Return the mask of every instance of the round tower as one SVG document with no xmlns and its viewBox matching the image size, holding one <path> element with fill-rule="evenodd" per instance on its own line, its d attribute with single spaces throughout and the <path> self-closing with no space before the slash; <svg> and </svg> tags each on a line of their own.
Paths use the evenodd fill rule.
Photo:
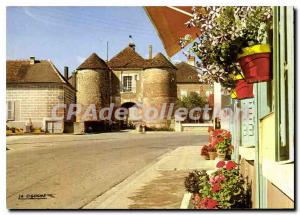
<svg viewBox="0 0 300 215">
<path fill-rule="evenodd" d="M 148 127 L 165 128 L 169 128 L 171 121 L 171 110 L 169 111 L 171 104 L 175 106 L 176 98 L 176 83 L 175 72 L 176 68 L 163 54 L 159 53 L 152 59 L 149 59 L 145 68 L 142 74 L 143 88 L 143 105 L 144 121 Z M 158 110 L 158 117 L 155 117 L 156 114 L 154 108 Z M 147 119 L 149 116 L 154 118 Z"/>
<path fill-rule="evenodd" d="M 95 121 L 95 118 L 93 116 L 93 111 L 88 107 L 95 105 L 96 111 L 97 120 L 99 120 L 99 109 L 109 106 L 109 69 L 105 61 L 100 58 L 97 54 L 94 53 L 88 57 L 77 69 L 76 80 L 76 87 L 77 91 L 76 94 L 77 100 L 77 104 L 81 106 L 81 112 L 76 117 L 77 122 L 91 121 Z M 83 118 L 85 111 L 89 111 L 90 115 L 84 117 Z"/>
</svg>

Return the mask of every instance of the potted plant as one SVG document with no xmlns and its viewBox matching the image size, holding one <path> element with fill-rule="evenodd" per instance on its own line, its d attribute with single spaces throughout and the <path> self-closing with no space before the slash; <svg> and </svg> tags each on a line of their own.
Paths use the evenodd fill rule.
<svg viewBox="0 0 300 215">
<path fill-rule="evenodd" d="M 272 79 L 271 72 L 271 67 L 270 63 L 271 59 L 271 50 L 270 45 L 266 44 L 259 44 L 261 45 L 256 45 L 248 47 L 242 49 L 242 53 L 238 56 L 238 59 L 246 79 L 248 83 L 252 83 L 259 82 L 269 81 Z"/>
<path fill-rule="evenodd" d="M 217 152 L 215 147 L 210 144 L 208 146 L 208 151 L 209 159 L 211 160 L 215 160 L 215 159 L 217 156 Z"/>
<path fill-rule="evenodd" d="M 250 187 L 245 181 L 239 174 L 238 166 L 235 162 L 230 160 L 226 162 L 224 161 L 219 161 L 216 166 L 218 169 L 209 176 L 205 171 L 197 172 L 190 173 L 188 177 L 186 177 L 185 182 L 185 187 L 187 191 L 193 193 L 192 199 L 192 203 L 195 209 L 230 209 L 237 208 L 241 209 L 246 208 L 250 208 L 251 204 L 250 197 Z"/>
<path fill-rule="evenodd" d="M 245 99 L 252 98 L 254 97 L 253 90 L 253 84 L 251 83 L 247 83 L 247 81 L 243 79 L 242 80 L 238 80 L 237 79 L 235 88 L 236 98 L 240 100 Z"/>
<path fill-rule="evenodd" d="M 235 84 L 236 82 L 235 88 L 232 94 L 231 93 L 231 97 L 233 97 L 233 99 L 238 99 L 240 100 L 245 99 L 252 98 L 254 97 L 253 92 L 253 84 L 250 83 L 250 84 L 246 82 L 246 81 L 243 74 L 238 74 L 234 76 Z"/>
<path fill-rule="evenodd" d="M 208 160 L 209 160 L 209 150 L 208 152 L 209 146 L 208 145 L 204 145 L 201 149 L 201 155 L 203 159 Z"/>
<path fill-rule="evenodd" d="M 185 52 L 187 56 L 192 52 L 198 56 L 201 61 L 197 63 L 200 69 L 200 81 L 208 83 L 218 82 L 224 87 L 230 90 L 235 89 L 237 84 L 241 86 L 237 89 L 245 92 L 247 88 L 245 84 L 241 85 L 242 81 L 235 83 L 234 76 L 243 72 L 245 76 L 245 80 L 250 83 L 267 80 L 267 77 L 271 78 L 268 62 L 267 55 L 271 55 L 267 45 L 261 45 L 266 39 L 271 23 L 272 8 L 260 6 L 256 7 L 236 6 L 232 7 L 226 6 L 221 7 L 194 7 L 192 12 L 194 16 L 187 24 L 188 27 L 198 27 L 201 34 L 198 39 L 193 45 L 189 52 Z M 185 37 L 180 40 L 181 47 L 185 47 L 191 37 Z M 249 93 L 252 86 L 248 87 Z M 243 98 L 250 98 L 248 96 Z"/>
<path fill-rule="evenodd" d="M 226 156 L 231 144 L 231 134 L 229 131 L 222 129 L 218 129 L 214 131 L 213 138 L 211 144 L 212 146 L 216 148 L 219 161 L 220 160 L 225 160 Z"/>
</svg>

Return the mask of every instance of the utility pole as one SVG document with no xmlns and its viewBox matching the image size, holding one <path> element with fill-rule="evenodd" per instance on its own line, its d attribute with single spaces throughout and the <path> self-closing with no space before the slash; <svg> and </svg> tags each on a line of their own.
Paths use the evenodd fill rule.
<svg viewBox="0 0 300 215">
<path fill-rule="evenodd" d="M 109 105 L 111 104 L 112 100 L 112 80 L 111 82 L 112 76 L 112 71 L 110 68 L 109 73 Z M 109 58 L 109 53 L 108 55 L 109 51 L 109 43 L 107 40 L 106 47 L 107 48 L 106 51 L 107 52 L 106 55 L 107 55 L 106 57 L 106 61 L 108 64 Z"/>
</svg>

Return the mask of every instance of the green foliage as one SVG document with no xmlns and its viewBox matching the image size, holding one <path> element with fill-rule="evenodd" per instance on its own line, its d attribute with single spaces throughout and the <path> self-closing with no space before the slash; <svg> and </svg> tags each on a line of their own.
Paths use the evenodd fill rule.
<svg viewBox="0 0 300 215">
<path fill-rule="evenodd" d="M 194 188 L 192 193 L 194 194 L 193 203 L 195 207 L 199 209 L 212 208 L 226 209 L 239 208 L 250 208 L 250 188 L 243 178 L 239 175 L 239 171 L 235 162 L 229 160 L 226 164 L 224 161 L 221 161 L 217 164 L 218 170 L 213 173 L 209 176 L 206 172 L 201 173 L 203 174 L 190 173 L 188 178 L 190 177 L 189 181 L 193 182 L 185 184 L 192 184 Z M 190 192 L 191 189 L 186 189 Z"/>
<path fill-rule="evenodd" d="M 194 17 L 187 23 L 189 27 L 195 26 L 198 27 L 201 34 L 198 41 L 194 43 L 187 55 L 189 55 L 191 52 L 198 56 L 201 61 L 198 64 L 201 70 L 200 81 L 209 83 L 218 82 L 222 84 L 222 86 L 233 89 L 235 85 L 233 78 L 236 75 L 241 73 L 241 69 L 237 61 L 237 57 L 243 48 L 249 46 L 262 43 L 270 28 L 271 22 L 272 11 L 271 7 L 255 6 L 256 7 L 238 6 L 222 6 L 220 7 L 195 7 L 193 10 Z M 180 41 L 183 48 L 188 41 L 189 37 L 184 37 Z"/>
<path fill-rule="evenodd" d="M 205 106 L 206 103 L 207 105 L 207 98 L 205 97 L 201 97 L 198 93 L 192 92 L 187 96 L 185 96 L 181 99 L 178 99 L 176 105 L 178 108 L 182 107 L 186 108 L 190 110 L 194 108 L 199 107 L 201 108 Z"/>
</svg>

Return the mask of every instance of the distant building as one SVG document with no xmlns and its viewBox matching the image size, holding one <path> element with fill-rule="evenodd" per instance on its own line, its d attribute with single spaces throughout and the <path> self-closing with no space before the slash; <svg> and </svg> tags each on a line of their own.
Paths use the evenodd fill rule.
<svg viewBox="0 0 300 215">
<path fill-rule="evenodd" d="M 177 69 L 176 73 L 177 93 L 177 98 L 180 99 L 184 96 L 188 96 L 191 92 L 197 93 L 201 96 L 203 97 L 207 97 L 212 94 L 213 94 L 213 87 L 209 85 L 200 83 L 197 70 L 195 66 L 195 59 L 196 58 L 193 57 L 189 58 L 188 62 L 181 62 L 176 64 Z"/>
<path fill-rule="evenodd" d="M 51 61 L 43 60 L 36 60 L 33 56 L 29 60 L 8 60 L 6 63 L 6 78 L 7 84 L 6 88 L 7 118 L 6 116 L 7 125 L 11 127 L 22 128 L 28 123 L 31 122 L 34 127 L 53 133 L 60 133 L 64 131 L 66 120 L 66 111 L 62 108 L 58 109 L 57 114 L 60 116 L 64 116 L 63 120 L 54 120 L 51 116 L 52 107 L 58 104 L 66 104 L 68 105 L 75 102 L 75 89 L 68 83 L 67 78 L 63 77 Z M 64 74 L 68 75 L 67 67 Z"/>
<path fill-rule="evenodd" d="M 65 70 L 65 77 L 61 75 L 52 63 L 44 60 L 38 61 L 33 58 L 29 61 L 7 61 L 7 125 L 22 128 L 30 121 L 32 122 L 34 127 L 40 128 L 47 132 L 63 132 L 70 123 L 75 122 L 74 126 L 74 130 L 79 133 L 90 131 L 100 131 L 107 130 L 110 121 L 104 121 L 91 117 L 83 118 L 82 116 L 86 109 L 93 103 L 96 107 L 98 117 L 100 108 L 108 107 L 110 103 L 114 103 L 116 107 L 123 107 L 128 109 L 129 113 L 126 117 L 126 122 L 134 122 L 133 117 L 136 111 L 141 112 L 140 104 L 144 107 L 155 107 L 160 110 L 165 103 L 167 109 L 173 104 L 175 104 L 177 99 L 189 94 L 195 92 L 202 96 L 207 96 L 213 92 L 211 86 L 201 84 L 198 80 L 198 74 L 196 68 L 191 64 L 183 62 L 173 65 L 163 54 L 159 53 L 152 58 L 152 46 L 149 46 L 149 58 L 145 59 L 136 52 L 134 43 L 129 43 L 129 46 L 125 48 L 113 57 L 107 63 L 103 60 L 95 53 L 91 54 L 75 71 L 70 78 L 66 67 Z M 167 112 L 163 117 L 155 121 L 142 120 L 147 126 L 159 128 L 171 126 L 171 120 L 167 120 Z M 81 105 L 81 113 L 79 113 L 68 123 L 66 120 L 66 113 L 71 102 Z M 57 104 L 67 104 L 66 109 L 60 108 L 57 112 L 65 117 L 60 122 L 51 118 L 51 114 L 52 108 Z"/>
</svg>

